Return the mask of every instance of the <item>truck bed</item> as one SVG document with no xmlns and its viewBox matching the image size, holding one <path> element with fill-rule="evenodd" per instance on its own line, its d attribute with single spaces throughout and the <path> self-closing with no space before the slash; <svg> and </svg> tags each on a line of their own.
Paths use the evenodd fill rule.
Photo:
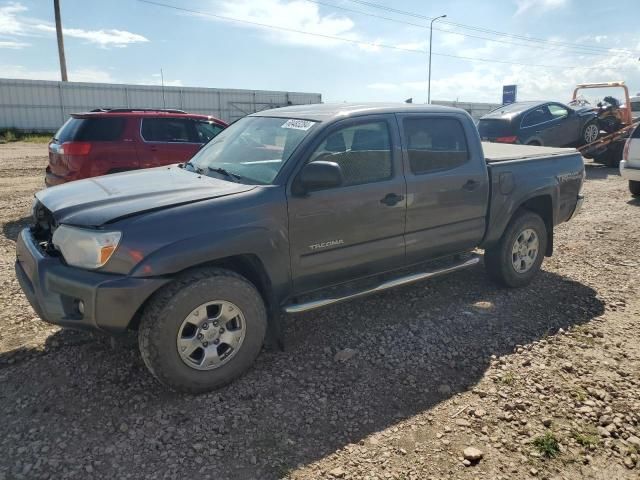
<svg viewBox="0 0 640 480">
<path fill-rule="evenodd" d="M 482 145 L 485 157 L 487 163 L 492 163 L 519 160 L 533 159 L 543 157 L 547 158 L 557 156 L 574 155 L 579 152 L 573 148 L 546 147 L 486 142 L 482 142 Z"/>
</svg>

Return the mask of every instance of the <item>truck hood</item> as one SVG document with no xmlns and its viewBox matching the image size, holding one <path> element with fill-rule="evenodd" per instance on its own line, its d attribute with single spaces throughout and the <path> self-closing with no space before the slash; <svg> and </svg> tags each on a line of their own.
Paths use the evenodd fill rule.
<svg viewBox="0 0 640 480">
<path fill-rule="evenodd" d="M 77 181 L 43 190 L 36 194 L 36 198 L 51 212 L 58 223 L 81 226 L 100 226 L 124 217 L 140 214 L 145 212 L 249 191 L 256 186 L 235 183 L 201 175 L 173 166 L 127 172 Z"/>
</svg>

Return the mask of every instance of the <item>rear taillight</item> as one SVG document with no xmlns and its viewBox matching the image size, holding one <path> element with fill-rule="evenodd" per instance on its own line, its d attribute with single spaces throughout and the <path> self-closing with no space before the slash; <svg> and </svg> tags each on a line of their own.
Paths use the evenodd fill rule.
<svg viewBox="0 0 640 480">
<path fill-rule="evenodd" d="M 60 155 L 61 154 L 70 156 L 87 155 L 90 153 L 91 147 L 91 143 L 87 142 L 66 142 L 62 144 L 59 150 Z"/>
<path fill-rule="evenodd" d="M 507 136 L 503 137 L 499 137 L 495 139 L 495 142 L 502 143 L 517 143 L 515 142 L 519 139 L 518 138 L 517 136 Z"/>
<path fill-rule="evenodd" d="M 626 161 L 628 161 L 628 155 L 630 146 L 631 138 L 629 138 L 625 143 L 625 145 L 623 151 L 623 159 Z"/>
</svg>

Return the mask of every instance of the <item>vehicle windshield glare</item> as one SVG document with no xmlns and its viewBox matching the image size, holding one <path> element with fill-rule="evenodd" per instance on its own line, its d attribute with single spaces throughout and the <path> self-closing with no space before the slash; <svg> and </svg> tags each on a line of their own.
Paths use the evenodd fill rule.
<svg viewBox="0 0 640 480">
<path fill-rule="evenodd" d="M 218 135 L 194 156 L 188 163 L 199 172 L 208 175 L 220 175 L 227 179 L 236 181 L 260 184 L 271 184 L 287 160 L 306 135 L 313 129 L 317 122 L 305 120 L 270 117 L 254 117 L 250 116 L 239 120 Z"/>
</svg>

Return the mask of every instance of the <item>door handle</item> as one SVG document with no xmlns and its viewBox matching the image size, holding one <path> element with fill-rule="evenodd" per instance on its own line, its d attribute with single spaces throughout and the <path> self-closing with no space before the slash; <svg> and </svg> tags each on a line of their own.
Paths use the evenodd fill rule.
<svg viewBox="0 0 640 480">
<path fill-rule="evenodd" d="M 395 194 L 396 193 L 388 193 L 384 198 L 380 200 L 380 203 L 384 204 L 388 206 L 393 206 L 405 199 L 404 198 L 404 196 Z"/>
<path fill-rule="evenodd" d="M 154 152 L 158 150 L 159 149 L 155 146 L 151 146 L 150 149 L 150 150 Z"/>
<path fill-rule="evenodd" d="M 474 180 L 470 179 L 461 187 L 465 190 L 470 191 L 471 191 L 475 190 L 478 186 L 479 184 L 480 183 Z"/>
</svg>

